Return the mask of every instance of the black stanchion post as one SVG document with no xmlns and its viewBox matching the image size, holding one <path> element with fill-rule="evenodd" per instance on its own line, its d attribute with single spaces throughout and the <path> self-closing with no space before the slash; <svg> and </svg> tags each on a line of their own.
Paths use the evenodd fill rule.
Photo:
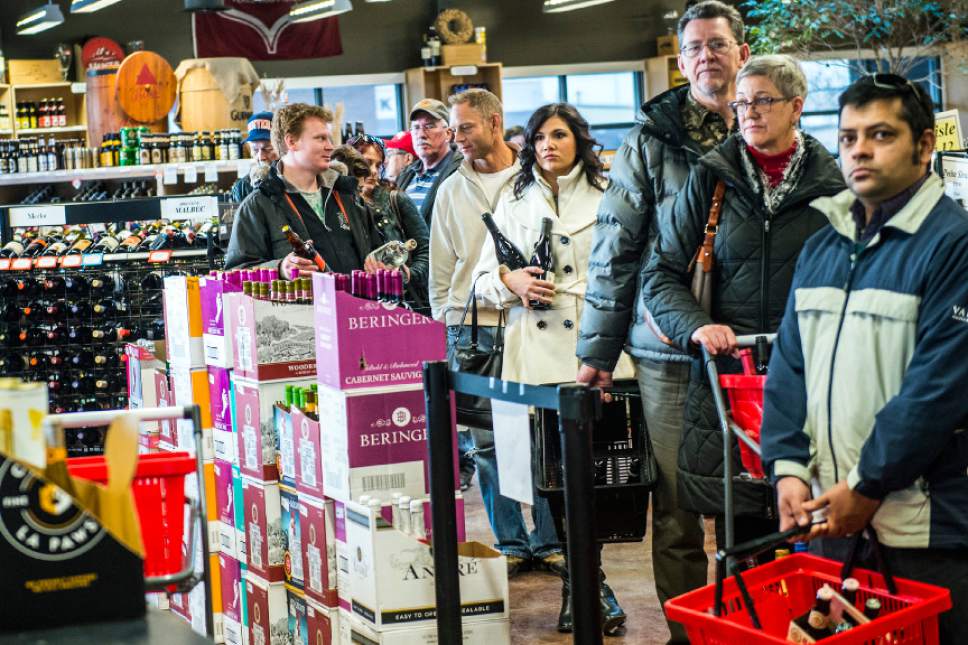
<svg viewBox="0 0 968 645">
<path fill-rule="evenodd" d="M 601 606 L 599 598 L 599 582 L 600 554 L 593 534 L 595 517 L 592 436 L 593 422 L 597 416 L 599 391 L 577 384 L 559 386 L 559 424 L 564 475 L 564 488 L 567 534 L 567 552 L 573 611 L 574 641 L 577 645 L 601 645 L 603 641 L 601 626 Z"/>
<path fill-rule="evenodd" d="M 427 415 L 431 507 L 437 614 L 438 643 L 457 644 L 463 642 L 461 621 L 458 567 L 456 513 L 454 478 L 454 449 L 451 413 L 449 375 L 447 365 L 444 361 L 424 362 L 423 373 L 423 382 Z"/>
</svg>

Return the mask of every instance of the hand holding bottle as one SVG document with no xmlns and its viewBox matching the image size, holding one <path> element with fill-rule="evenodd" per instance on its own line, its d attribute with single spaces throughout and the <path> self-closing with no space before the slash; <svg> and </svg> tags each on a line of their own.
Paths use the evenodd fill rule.
<svg viewBox="0 0 968 645">
<path fill-rule="evenodd" d="M 406 264 L 402 264 L 396 267 L 389 266 L 382 262 L 374 258 L 371 253 L 364 261 L 364 269 L 367 273 L 374 274 L 380 270 L 391 270 L 398 269 L 403 273 L 404 281 L 405 283 L 409 283 L 411 276 L 409 268 Z"/>
<path fill-rule="evenodd" d="M 295 254 L 295 252 L 291 252 L 283 259 L 281 267 L 281 274 L 291 279 L 293 277 L 309 277 L 315 272 L 319 270 L 313 261 L 301 257 Z"/>
<path fill-rule="evenodd" d="M 531 309 L 531 302 L 535 301 L 547 304 L 551 303 L 555 294 L 555 283 L 535 277 L 543 274 L 544 270 L 540 267 L 534 266 L 527 266 L 513 271 L 505 271 L 501 273 L 501 280 L 510 291 L 521 298 L 523 306 Z"/>
</svg>

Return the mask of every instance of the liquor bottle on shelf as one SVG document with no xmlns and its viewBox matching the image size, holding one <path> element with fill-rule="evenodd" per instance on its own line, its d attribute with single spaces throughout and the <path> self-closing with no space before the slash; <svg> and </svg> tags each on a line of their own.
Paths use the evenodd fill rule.
<svg viewBox="0 0 968 645">
<path fill-rule="evenodd" d="M 89 319 L 91 315 L 91 306 L 87 300 L 75 300 L 67 303 L 66 309 L 68 317 L 85 321 Z"/>
<path fill-rule="evenodd" d="M 16 342 L 21 346 L 41 346 L 45 344 L 46 338 L 46 334 L 44 330 L 36 326 L 20 328 L 17 334 Z"/>
<path fill-rule="evenodd" d="M 89 343 L 92 338 L 92 330 L 89 326 L 81 324 L 68 327 L 68 337 L 71 343 Z"/>
<path fill-rule="evenodd" d="M 7 322 L 15 323 L 19 321 L 21 316 L 21 309 L 15 302 L 7 301 L 0 304 L 0 319 Z"/>
<path fill-rule="evenodd" d="M 56 324 L 46 330 L 46 343 L 49 345 L 60 345 L 65 344 L 68 340 L 68 334 L 67 329 L 64 325 Z"/>
<path fill-rule="evenodd" d="M 48 241 L 46 237 L 42 236 L 38 236 L 29 243 L 20 257 L 34 257 L 43 255 L 48 245 Z"/>
<path fill-rule="evenodd" d="M 63 382 L 61 379 L 61 374 L 55 372 L 47 374 L 46 378 L 48 391 L 52 394 L 56 394 L 60 392 L 62 388 Z"/>
<path fill-rule="evenodd" d="M 441 41 L 434 24 L 429 27 L 428 34 L 428 44 L 431 50 L 431 66 L 441 66 Z"/>
<path fill-rule="evenodd" d="M 43 291 L 46 293 L 52 293 L 57 294 L 62 293 L 65 289 L 65 281 L 63 277 L 56 275 L 48 275 L 43 282 Z"/>
<path fill-rule="evenodd" d="M 115 281 L 111 276 L 104 274 L 95 274 L 91 279 L 89 283 L 92 294 L 100 294 L 113 292 L 115 288 Z"/>
<path fill-rule="evenodd" d="M 511 270 L 523 268 L 528 264 L 522 253 L 501 233 L 493 219 L 491 213 L 485 212 L 481 216 L 484 223 L 491 235 L 495 248 L 497 259 L 499 264 L 506 266 Z"/>
<path fill-rule="evenodd" d="M 95 315 L 112 317 L 118 313 L 118 305 L 113 299 L 107 298 L 99 301 L 93 305 L 91 309 Z"/>
<path fill-rule="evenodd" d="M 18 292 L 18 296 L 22 298 L 27 297 L 34 297 L 40 294 L 41 290 L 42 282 L 31 277 L 16 278 L 16 283 Z"/>
<path fill-rule="evenodd" d="M 67 294 L 75 296 L 80 295 L 86 295 L 88 292 L 90 287 L 89 282 L 84 276 L 78 275 L 66 275 L 64 278 L 64 289 Z"/>
<path fill-rule="evenodd" d="M 54 350 L 47 355 L 47 362 L 50 367 L 54 369 L 61 369 L 65 364 L 65 353 L 59 350 Z M 0 374 L 4 371 L 0 368 Z"/>
<path fill-rule="evenodd" d="M 553 222 L 551 218 L 545 217 L 542 220 L 541 233 L 535 247 L 529 264 L 542 269 L 543 273 L 539 275 L 535 275 L 536 278 L 553 282 L 554 278 L 553 270 L 554 268 L 554 259 L 551 244 L 552 237 L 551 232 Z M 550 309 L 551 305 L 537 300 L 530 300 L 529 305 L 532 309 L 539 310 L 545 310 Z"/>
</svg>

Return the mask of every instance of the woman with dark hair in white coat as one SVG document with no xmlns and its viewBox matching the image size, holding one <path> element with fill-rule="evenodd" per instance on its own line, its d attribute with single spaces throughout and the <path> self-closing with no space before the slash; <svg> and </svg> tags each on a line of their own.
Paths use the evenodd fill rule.
<svg viewBox="0 0 968 645">
<path fill-rule="evenodd" d="M 528 259 L 542 232 L 543 219 L 552 219 L 551 242 L 554 281 L 545 279 L 540 268 L 531 266 L 514 270 L 499 263 L 492 238 L 488 237 L 474 275 L 485 273 L 478 281 L 476 296 L 507 312 L 501 379 L 532 384 L 572 382 L 580 363 L 575 353 L 584 298 L 593 227 L 606 182 L 588 124 L 573 106 L 561 102 L 540 107 L 531 117 L 525 129 L 525 143 L 520 154 L 521 168 L 512 186 L 505 189 L 492 216 L 498 229 Z M 603 577 L 600 590 L 605 634 L 620 632 L 626 617 Z M 558 623 L 558 631 L 572 631 L 570 588 L 565 579 L 562 607 Z M 616 370 L 615 379 L 634 377 L 631 363 L 624 353 Z M 537 308 L 528 303 L 543 303 Z"/>
</svg>

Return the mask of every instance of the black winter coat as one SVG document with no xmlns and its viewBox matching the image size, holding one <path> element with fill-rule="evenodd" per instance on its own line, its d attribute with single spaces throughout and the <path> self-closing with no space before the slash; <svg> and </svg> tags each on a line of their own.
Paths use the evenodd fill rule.
<svg viewBox="0 0 968 645">
<path fill-rule="evenodd" d="M 278 267 L 282 259 L 291 252 L 292 248 L 281 229 L 283 225 L 289 225 L 303 240 L 312 239 L 306 221 L 316 228 L 318 217 L 298 193 L 291 194 L 292 200 L 300 211 L 301 218 L 296 216 L 285 197 L 285 185 L 278 173 L 278 161 L 273 163 L 266 176 L 244 200 L 235 212 L 233 227 L 225 259 L 225 269 L 257 266 Z M 331 198 L 331 193 L 338 193 L 344 206 L 358 257 L 358 269 L 362 269 L 362 259 L 375 247 L 374 242 L 379 240 L 369 215 L 356 201 L 358 182 L 354 178 L 341 175 L 332 168 L 320 175 L 319 182 L 326 206 L 326 212 L 332 220 L 340 216 L 336 200 Z M 328 264 L 335 264 L 335 258 L 329 258 L 317 240 L 316 248 Z"/>
<path fill-rule="evenodd" d="M 402 190 L 390 190 L 382 186 L 375 188 L 373 203 L 365 206 L 370 211 L 374 227 L 380 237 L 374 243 L 375 247 L 393 240 L 406 241 L 413 238 L 417 243 L 417 248 L 412 252 L 407 263 L 411 277 L 406 289 L 408 302 L 418 311 L 429 310 L 428 286 L 429 268 L 429 230 L 414 203 Z M 396 193 L 395 197 L 390 193 Z"/>
<path fill-rule="evenodd" d="M 803 134 L 805 155 L 800 179 L 770 216 L 763 197 L 744 168 L 740 156 L 744 140 L 737 133 L 700 159 L 676 202 L 671 220 L 660 231 L 660 238 L 643 276 L 643 296 L 660 329 L 678 346 L 694 356 L 685 409 L 683 437 L 680 444 L 678 483 L 680 508 L 709 515 L 723 513 L 723 453 L 721 435 L 709 385 L 696 346 L 689 341 L 694 330 L 712 323 L 729 325 L 737 335 L 777 331 L 782 317 L 798 256 L 807 238 L 827 224 L 825 216 L 809 205 L 812 200 L 840 192 L 846 187 L 836 162 L 817 140 Z M 704 237 L 712 195 L 718 179 L 725 181 L 726 189 L 714 247 L 715 271 L 711 317 L 702 309 L 690 292 L 691 275 L 686 270 Z M 764 482 L 754 482 L 742 474 L 734 487 L 737 514 L 763 517 L 772 513 L 772 488 Z M 721 372 L 740 372 L 736 360 L 718 360 Z M 742 473 L 738 446 L 734 445 L 734 473 Z"/>
</svg>

